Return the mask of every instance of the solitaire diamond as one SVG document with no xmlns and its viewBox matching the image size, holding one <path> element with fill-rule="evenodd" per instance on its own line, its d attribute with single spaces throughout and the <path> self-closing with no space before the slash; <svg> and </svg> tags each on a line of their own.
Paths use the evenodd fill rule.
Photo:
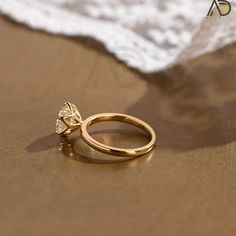
<svg viewBox="0 0 236 236">
<path fill-rule="evenodd" d="M 81 127 L 82 121 L 82 119 L 77 108 L 74 104 L 67 102 L 65 102 L 58 114 L 58 118 L 56 122 L 56 133 L 60 135 L 67 135 L 71 133 L 77 129 Z"/>
</svg>

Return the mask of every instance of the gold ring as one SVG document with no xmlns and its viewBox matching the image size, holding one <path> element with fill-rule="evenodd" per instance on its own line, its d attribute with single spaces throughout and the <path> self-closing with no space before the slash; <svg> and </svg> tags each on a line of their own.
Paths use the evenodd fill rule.
<svg viewBox="0 0 236 236">
<path fill-rule="evenodd" d="M 81 136 L 85 143 L 86 143 L 91 147 L 101 152 L 113 155 L 120 156 L 124 156 L 135 157 L 143 155 L 149 152 L 154 148 L 156 140 L 156 135 L 154 131 L 148 124 L 141 120 L 135 117 L 123 114 L 115 113 L 107 113 L 97 114 L 89 117 L 83 121 L 81 116 L 76 106 L 73 103 L 65 102 L 58 115 L 58 118 L 56 122 L 56 133 L 59 135 L 67 135 L 73 132 L 79 128 L 81 132 Z M 150 139 L 149 143 L 144 146 L 136 148 L 132 148 L 128 149 L 112 147 L 113 146 L 108 146 L 99 142 L 92 138 L 88 132 L 88 128 L 92 125 L 99 122 L 103 122 L 106 121 L 118 121 L 132 125 L 141 129 L 149 135 Z"/>
</svg>

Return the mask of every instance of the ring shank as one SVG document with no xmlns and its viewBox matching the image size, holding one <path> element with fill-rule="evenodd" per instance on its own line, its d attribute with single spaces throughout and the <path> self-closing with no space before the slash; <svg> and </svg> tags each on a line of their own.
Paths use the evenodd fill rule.
<svg viewBox="0 0 236 236">
<path fill-rule="evenodd" d="M 100 113 L 102 114 L 98 114 L 91 116 L 84 121 L 83 122 L 81 126 L 81 135 L 83 140 L 90 146 L 97 150 L 111 155 L 135 157 L 143 155 L 147 153 L 152 150 L 155 144 L 156 140 L 156 135 L 154 131 L 148 124 L 141 120 L 135 117 L 123 114 L 115 113 Z M 92 125 L 99 122 L 103 122 L 105 121 L 118 121 L 129 124 L 138 128 L 139 128 L 144 131 L 149 135 L 150 139 L 149 143 L 144 146 L 137 148 L 126 149 L 122 148 L 118 148 L 110 146 L 108 146 L 97 141 L 93 138 L 92 138 L 88 132 L 88 128 Z"/>
</svg>

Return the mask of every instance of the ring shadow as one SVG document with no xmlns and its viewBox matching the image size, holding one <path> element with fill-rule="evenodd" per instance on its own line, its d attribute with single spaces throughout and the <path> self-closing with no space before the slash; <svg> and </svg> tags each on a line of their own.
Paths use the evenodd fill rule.
<svg viewBox="0 0 236 236">
<path fill-rule="evenodd" d="M 137 158 L 137 157 L 114 156 L 100 152 L 92 148 L 83 141 L 81 137 L 73 136 L 69 139 L 66 135 L 59 138 L 57 137 L 59 136 L 53 133 L 40 138 L 36 140 L 30 144 L 25 148 L 27 152 L 32 153 L 43 151 L 54 148 L 57 148 L 59 152 L 68 158 L 77 161 L 89 163 L 103 164 L 124 163 L 135 159 L 138 161 L 149 161 L 153 155 L 153 151 Z M 107 145 L 113 145 L 118 142 L 122 140 L 122 136 L 125 135 L 128 139 L 133 139 L 136 143 L 144 142 L 147 137 L 143 134 L 141 135 L 136 132 L 126 131 L 128 130 L 108 129 L 110 130 L 95 131 L 90 133 L 95 137 L 98 136 L 97 140 L 106 144 Z"/>
<path fill-rule="evenodd" d="M 137 116 L 151 124 L 157 133 L 160 149 L 165 149 L 183 152 L 206 147 L 212 147 L 219 146 L 233 142 L 236 138 L 236 82 L 236 43 L 218 51 L 201 57 L 179 66 L 167 70 L 163 72 L 151 74 L 143 77 L 147 81 L 146 85 L 147 89 L 143 97 L 130 107 L 126 113 Z"/>
</svg>

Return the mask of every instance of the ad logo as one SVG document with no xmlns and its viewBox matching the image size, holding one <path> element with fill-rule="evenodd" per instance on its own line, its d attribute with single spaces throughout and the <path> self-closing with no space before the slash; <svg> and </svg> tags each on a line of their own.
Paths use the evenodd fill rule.
<svg viewBox="0 0 236 236">
<path fill-rule="evenodd" d="M 207 17 L 209 17 L 213 16 L 214 12 L 217 10 L 220 16 L 224 16 L 228 15 L 231 11 L 231 4 L 226 0 L 213 0 L 213 1 L 207 15 Z"/>
</svg>

